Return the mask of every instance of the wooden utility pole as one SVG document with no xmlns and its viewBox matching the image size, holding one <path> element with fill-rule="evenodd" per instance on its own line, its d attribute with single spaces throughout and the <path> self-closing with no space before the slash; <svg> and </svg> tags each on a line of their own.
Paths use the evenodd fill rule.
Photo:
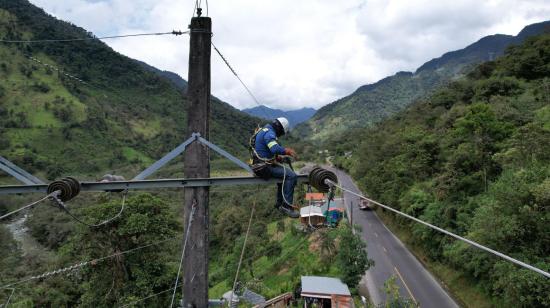
<svg viewBox="0 0 550 308">
<path fill-rule="evenodd" d="M 351 228 L 353 234 L 355 234 L 355 229 L 353 225 L 353 216 L 354 206 L 353 202 L 350 202 L 350 214 L 349 212 L 350 218 L 349 220 Z"/>
<path fill-rule="evenodd" d="M 190 232 L 188 246 L 185 252 L 183 267 L 184 274 L 183 285 L 183 307 L 208 307 L 208 250 L 209 240 L 208 236 L 209 230 L 209 187 L 193 187 L 184 189 L 185 209 L 184 221 L 186 225 L 195 206 L 193 221 L 190 228 L 184 232 Z M 210 102 L 211 94 L 211 19 L 207 17 L 193 17 L 190 26 L 190 41 L 188 83 L 187 134 L 198 133 L 205 139 L 209 139 Z M 185 178 L 210 178 L 209 148 L 198 142 L 194 142 L 186 149 L 184 161 L 184 172 Z"/>
</svg>

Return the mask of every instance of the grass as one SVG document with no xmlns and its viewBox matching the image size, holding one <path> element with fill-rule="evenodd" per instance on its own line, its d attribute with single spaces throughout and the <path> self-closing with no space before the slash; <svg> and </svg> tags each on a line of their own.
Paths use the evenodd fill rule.
<svg viewBox="0 0 550 308">
<path fill-rule="evenodd" d="M 421 248 L 413 244 L 411 234 L 401 226 L 396 223 L 392 217 L 378 209 L 377 214 L 383 221 L 386 226 L 400 239 L 415 256 L 431 273 L 435 275 L 440 283 L 462 307 L 483 308 L 488 308 L 498 306 L 493 301 L 490 296 L 483 291 L 476 283 L 474 283 L 460 272 L 451 268 L 448 266 L 436 261 L 430 260 Z"/>
<path fill-rule="evenodd" d="M 272 298 L 286 292 L 292 292 L 300 281 L 300 277 L 304 275 L 339 276 L 338 269 L 332 264 L 328 268 L 321 263 L 320 254 L 316 245 L 312 245 L 316 240 L 315 233 L 309 234 L 304 234 L 300 232 L 293 232 L 290 228 L 294 228 L 295 221 L 287 218 L 283 220 L 285 225 L 285 230 L 281 232 L 277 231 L 277 221 L 268 224 L 267 229 L 270 238 L 275 239 L 281 244 L 282 248 L 281 252 L 279 256 L 274 256 L 264 255 L 252 262 L 252 268 L 247 268 L 246 263 L 243 263 L 240 273 L 239 280 L 243 282 L 249 282 L 255 278 L 259 283 L 259 290 L 255 290 L 267 298 Z M 211 287 L 208 295 L 212 298 L 218 298 L 231 289 L 234 277 L 227 277 L 226 279 Z M 220 267 L 215 265 L 210 268 L 214 272 Z M 225 260 L 219 260 L 219 264 L 223 264 Z M 254 272 L 254 277 L 251 277 L 250 272 Z"/>
</svg>

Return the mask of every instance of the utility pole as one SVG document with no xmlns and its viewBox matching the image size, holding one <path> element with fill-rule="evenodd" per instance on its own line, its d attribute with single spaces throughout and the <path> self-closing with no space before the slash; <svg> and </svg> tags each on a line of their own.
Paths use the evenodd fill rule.
<svg viewBox="0 0 550 308">
<path fill-rule="evenodd" d="M 190 228 L 184 232 L 190 232 L 188 246 L 185 252 L 183 267 L 184 274 L 183 285 L 183 307 L 208 307 L 208 252 L 209 240 L 208 236 L 209 230 L 209 187 L 191 187 L 184 189 L 185 209 L 184 220 L 186 224 L 194 206 L 193 221 Z M 205 139 L 209 139 L 210 102 L 211 94 L 211 19 L 207 17 L 200 17 L 200 10 L 198 16 L 191 19 L 188 82 L 187 134 L 198 133 Z M 210 178 L 209 148 L 198 142 L 193 142 L 186 150 L 184 160 L 184 172 L 185 178 Z"/>
<path fill-rule="evenodd" d="M 350 202 L 350 220 L 349 218 L 351 229 L 353 234 L 355 234 L 355 230 L 353 224 L 353 211 L 354 205 L 353 207 L 353 202 Z"/>
</svg>

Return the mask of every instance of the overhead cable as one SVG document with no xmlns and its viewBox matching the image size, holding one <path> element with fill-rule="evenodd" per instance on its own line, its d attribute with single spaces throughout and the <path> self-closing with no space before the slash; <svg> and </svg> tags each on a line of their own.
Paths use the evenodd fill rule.
<svg viewBox="0 0 550 308">
<path fill-rule="evenodd" d="M 170 291 L 176 288 L 172 287 L 168 289 L 167 289 L 146 297 L 140 299 L 122 306 L 121 307 L 121 308 L 130 306 L 133 304 L 152 298 Z M 291 248 L 287 254 L 282 258 L 285 259 L 287 255 L 289 255 L 293 253 L 305 242 L 306 242 L 308 238 L 304 237 L 301 241 L 298 242 L 295 246 Z M 269 253 L 279 248 L 277 247 L 271 247 L 273 248 L 267 250 L 263 252 L 263 255 L 269 255 Z M 224 271 L 226 269 L 222 268 L 215 272 L 210 274 L 210 275 L 214 276 Z M 244 262 L 247 262 L 253 259 L 256 256 L 252 256 L 244 260 Z M 179 282 L 178 286 L 182 284 L 180 283 Z"/>
<path fill-rule="evenodd" d="M 226 59 L 216 46 L 215 46 L 213 42 L 211 43 L 214 48 L 214 49 L 229 69 L 234 75 L 245 89 L 259 107 L 266 107 L 266 106 L 260 103 L 256 97 L 248 87 L 243 81 Z M 270 117 L 268 116 L 263 108 L 261 108 L 261 109 L 264 114 L 265 119 L 269 119 Z"/>
<path fill-rule="evenodd" d="M 72 79 L 84 84 L 89 85 L 89 83 L 74 75 L 70 74 L 63 70 L 55 66 L 42 61 L 32 56 L 28 56 L 26 55 L 27 58 L 37 63 L 50 69 L 52 69 L 65 76 Z"/>
<path fill-rule="evenodd" d="M 73 214 L 69 210 L 65 205 L 63 201 L 56 197 L 53 197 L 53 198 L 60 208 L 71 217 L 76 221 L 91 228 L 96 228 L 107 224 L 111 222 L 120 217 L 123 212 L 125 209 L 125 204 L 128 191 L 129 190 L 125 190 L 123 193 L 121 207 L 118 213 L 114 216 L 99 223 L 95 224 L 90 224 L 80 219 Z"/>
<path fill-rule="evenodd" d="M 90 264 L 94 265 L 102 261 L 118 256 L 127 254 L 146 248 L 157 245 L 176 239 L 175 237 L 162 240 L 141 246 L 124 251 L 116 253 L 106 256 L 86 261 L 83 261 L 74 265 L 43 273 L 39 275 L 32 276 L 19 281 L 8 284 L 0 287 L 0 289 L 7 289 L 13 286 L 34 280 L 46 278 L 59 274 L 71 271 L 85 266 Z"/>
<path fill-rule="evenodd" d="M 330 180 L 325 180 L 331 185 L 333 185 L 341 189 L 362 199 L 367 200 L 384 208 L 397 214 L 422 224 L 428 227 L 457 239 L 464 242 L 511 262 L 530 270 L 538 273 L 550 279 L 550 273 L 549 273 L 538 268 L 518 260 L 502 253 L 492 249 L 473 241 L 463 237 L 419 219 L 388 206 L 345 188 Z"/>
<path fill-rule="evenodd" d="M 0 40 L 0 43 L 57 43 L 70 42 L 81 41 L 100 40 L 132 37 L 151 36 L 174 35 L 178 36 L 180 35 L 189 33 L 189 31 L 178 31 L 174 30 L 170 32 L 143 33 L 110 36 L 96 37 L 94 36 L 82 38 L 60 39 L 54 39 L 32 40 Z"/>
<path fill-rule="evenodd" d="M 185 253 L 190 232 L 190 228 L 191 228 L 194 217 L 194 215 L 196 207 L 196 200 L 193 200 L 192 209 L 189 217 L 188 224 L 185 230 L 186 230 L 182 251 L 176 279 L 174 285 L 173 289 L 174 289 L 172 296 L 170 307 L 173 307 L 176 292 L 180 274 L 184 258 Z"/>
<path fill-rule="evenodd" d="M 254 200 L 253 204 L 248 225 L 243 244 L 238 264 L 236 273 L 234 279 L 232 290 L 232 292 L 230 296 L 229 306 L 231 306 L 233 301 L 233 296 L 235 292 L 236 287 L 240 269 L 242 264 L 243 259 L 249 234 L 256 205 L 256 203 Z"/>
<path fill-rule="evenodd" d="M 148 296 L 131 302 L 126 304 L 122 306 L 119 307 L 121 308 L 128 307 L 143 301 L 157 296 L 168 292 L 172 290 L 178 289 L 176 288 L 182 285 L 181 284 L 181 283 L 176 286 L 170 288 Z"/>
<path fill-rule="evenodd" d="M 52 197 L 54 198 L 61 192 L 57 191 L 55 191 L 51 193 L 40 199 L 29 204 L 18 209 L 8 213 L 1 216 L 0 215 L 0 220 L 2 220 L 28 208 L 30 208 L 47 199 Z"/>
</svg>

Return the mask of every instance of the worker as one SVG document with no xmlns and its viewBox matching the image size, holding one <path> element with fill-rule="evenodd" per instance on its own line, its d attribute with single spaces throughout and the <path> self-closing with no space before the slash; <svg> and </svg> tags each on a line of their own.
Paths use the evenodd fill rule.
<svg viewBox="0 0 550 308">
<path fill-rule="evenodd" d="M 293 205 L 293 199 L 294 191 L 297 181 L 297 177 L 294 171 L 290 168 L 283 165 L 281 155 L 285 155 L 297 158 L 296 152 L 291 148 L 281 146 L 278 142 L 278 138 L 289 132 L 289 122 L 285 117 L 280 117 L 255 132 L 250 141 L 252 160 L 252 168 L 256 175 L 266 179 L 271 178 L 276 178 L 283 179 L 283 182 L 277 184 L 277 195 L 275 207 L 283 213 L 293 218 L 298 218 L 299 214 Z"/>
</svg>

